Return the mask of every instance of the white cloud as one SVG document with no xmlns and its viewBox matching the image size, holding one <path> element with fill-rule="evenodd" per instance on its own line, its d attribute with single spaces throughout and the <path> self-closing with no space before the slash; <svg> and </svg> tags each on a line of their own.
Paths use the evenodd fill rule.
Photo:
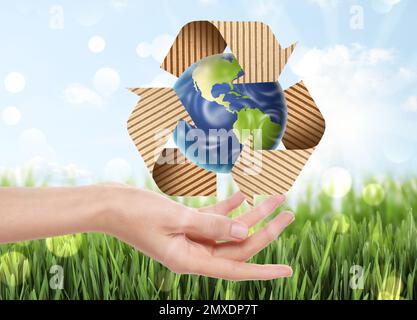
<svg viewBox="0 0 417 320">
<path fill-rule="evenodd" d="M 95 107 L 101 107 L 104 103 L 103 98 L 96 92 L 80 84 L 76 83 L 70 85 L 65 88 L 64 93 L 64 98 L 68 103 L 76 105 L 87 105 Z"/>
<path fill-rule="evenodd" d="M 403 116 L 400 108 L 394 108 L 395 98 L 399 92 L 414 82 L 416 78 L 414 73 L 406 67 L 401 66 L 395 50 L 380 48 L 369 48 L 356 44 L 350 46 L 338 45 L 322 49 L 314 49 L 298 48 L 289 63 L 293 72 L 304 81 L 315 101 L 326 119 L 326 132 L 320 145 L 323 163 L 330 161 L 343 164 L 349 163 L 349 168 L 370 170 L 376 167 L 374 159 L 384 151 L 384 146 L 393 132 L 401 131 L 400 123 Z M 332 150 L 331 154 L 325 155 L 326 150 Z M 413 103 L 410 99 L 409 106 Z"/>
<path fill-rule="evenodd" d="M 21 116 L 19 109 L 13 106 L 8 106 L 10 107 L 7 107 L 3 110 L 2 115 L 3 122 L 7 125 L 12 126 L 16 125 L 20 122 Z"/>
<path fill-rule="evenodd" d="M 29 180 L 37 186 L 42 186 L 46 184 L 50 186 L 61 186 L 70 184 L 91 184 L 93 181 L 93 177 L 92 173 L 73 164 L 66 165 L 62 165 L 48 159 L 46 159 L 40 156 L 35 156 L 23 165 L 15 168 L 5 168 L 0 174 L 0 175 L 5 175 L 14 180 L 17 186 L 24 186 Z"/>
<path fill-rule="evenodd" d="M 356 43 L 351 46 L 337 45 L 324 49 L 315 49 L 305 50 L 303 55 L 290 60 L 290 65 L 293 71 L 303 79 L 305 79 L 315 88 L 320 88 L 326 91 L 328 97 L 335 98 L 342 92 L 353 97 L 365 97 L 374 94 L 378 96 L 392 94 L 400 85 L 404 85 L 405 75 L 409 78 L 409 82 L 414 79 L 411 72 L 403 67 L 395 67 L 393 63 L 396 59 L 395 50 L 389 49 L 373 48 L 369 49 Z"/>
<path fill-rule="evenodd" d="M 386 159 L 396 164 L 404 163 L 410 160 L 413 156 L 415 148 L 415 143 L 414 143 L 408 139 L 396 134 L 391 135 L 384 143 L 383 148 L 383 153 Z"/>
<path fill-rule="evenodd" d="M 120 145 L 126 146 L 127 143 L 131 143 L 123 136 L 118 134 L 109 136 L 103 137 L 101 137 L 97 139 L 94 139 L 93 142 L 96 145 L 105 145 L 109 147 L 110 146 L 122 146 Z"/>
<path fill-rule="evenodd" d="M 126 183 L 131 177 L 132 179 L 132 169 L 130 165 L 125 159 L 121 158 L 114 158 L 107 162 L 106 166 L 105 167 L 105 179 L 109 181 L 124 183 Z"/>
<path fill-rule="evenodd" d="M 81 84 L 77 83 L 72 84 L 67 86 L 64 91 L 64 98 L 68 103 L 76 105 L 88 105 L 94 107 L 102 107 L 104 104 L 106 99 L 110 96 L 116 91 L 117 91 L 120 85 L 120 77 L 117 71 L 111 68 L 99 68 L 94 75 L 93 79 L 93 83 L 95 90 L 89 88 Z"/>
<path fill-rule="evenodd" d="M 95 2 L 87 1 L 85 1 L 82 7 L 79 7 L 79 11 L 77 12 L 76 13 L 76 19 L 80 25 L 84 26 L 85 27 L 91 27 L 97 24 L 103 19 L 104 15 L 104 9 L 106 9 L 102 6 L 98 6 Z"/>
<path fill-rule="evenodd" d="M 404 105 L 404 109 L 407 111 L 417 112 L 417 96 L 409 96 Z"/>
<path fill-rule="evenodd" d="M 4 81 L 5 86 L 6 90 L 12 93 L 18 93 L 22 91 L 25 87 L 26 83 L 25 78 L 21 73 L 15 72 L 10 72 L 6 77 Z"/>
<path fill-rule="evenodd" d="M 174 41 L 174 37 L 166 34 L 162 34 L 157 37 L 151 42 L 143 42 L 139 43 L 136 49 L 138 56 L 142 58 L 146 58 L 150 57 L 154 58 L 157 62 L 161 63 L 165 57 L 168 52 Z"/>
<path fill-rule="evenodd" d="M 364 55 L 360 58 L 363 59 L 365 63 L 369 63 L 371 65 L 377 65 L 378 63 L 387 62 L 391 62 L 393 61 L 395 57 L 394 52 L 393 50 L 389 50 L 377 48 L 373 48 L 375 49 L 364 50 L 362 54 Z"/>
<path fill-rule="evenodd" d="M 23 131 L 19 138 L 19 145 L 23 154 L 27 160 L 36 157 L 41 157 L 50 161 L 54 161 L 56 158 L 55 150 L 49 145 L 46 135 L 39 129 L 35 128 L 31 128 Z"/>
<path fill-rule="evenodd" d="M 59 166 L 58 164 L 57 168 L 61 173 L 61 177 L 65 180 L 82 182 L 87 183 L 92 180 L 92 174 L 90 171 L 83 169 L 79 168 L 76 164 L 68 164 L 70 165 Z"/>
<path fill-rule="evenodd" d="M 409 82 L 415 79 L 416 77 L 416 73 L 412 70 L 402 67 L 399 70 L 399 76 L 405 81 Z"/>
<path fill-rule="evenodd" d="M 287 18 L 285 3 L 283 1 L 269 0 L 248 0 L 243 4 L 246 5 L 246 10 L 252 15 L 259 18 L 262 18 L 264 22 L 268 22 L 263 19 L 268 20 L 269 17 L 271 19 L 269 23 L 270 27 L 273 27 L 273 22 L 278 20 L 282 23 L 286 25 L 292 24 Z M 291 35 L 288 37 L 290 38 L 293 36 Z M 285 23 L 281 22 L 285 20 Z M 286 30 L 288 32 L 294 32 Z"/>
<path fill-rule="evenodd" d="M 164 72 L 155 76 L 151 83 L 143 85 L 143 87 L 173 87 L 176 81 L 177 81 L 177 77 L 174 76 L 166 72 Z"/>
<path fill-rule="evenodd" d="M 95 53 L 99 53 L 103 51 L 104 50 L 106 46 L 106 42 L 105 41 L 102 37 L 98 36 L 94 36 L 89 39 L 88 46 L 91 52 Z"/>
<path fill-rule="evenodd" d="M 31 128 L 26 130 L 21 133 L 20 138 L 20 142 L 29 146 L 42 146 L 47 145 L 47 139 L 45 134 L 40 130 L 35 128 Z"/>
<path fill-rule="evenodd" d="M 127 0 L 110 0 L 110 6 L 116 9 L 122 9 L 127 7 L 128 6 L 128 2 L 130 2 Z"/>
<path fill-rule="evenodd" d="M 379 1 L 389 5 L 393 5 L 392 6 L 400 3 L 402 1 L 400 0 L 379 0 Z"/>
<path fill-rule="evenodd" d="M 218 4 L 218 0 L 200 0 L 200 3 L 205 6 L 211 6 L 216 5 Z"/>
<path fill-rule="evenodd" d="M 334 7 L 338 2 L 338 0 L 309 0 L 309 2 L 317 5 L 322 8 Z"/>
<path fill-rule="evenodd" d="M 94 73 L 93 82 L 95 91 L 81 84 L 77 83 L 72 84 L 66 87 L 64 91 L 64 98 L 68 103 L 76 105 L 89 105 L 95 107 L 100 107 L 104 105 L 105 99 L 112 95 L 116 91 L 117 91 L 120 85 L 120 77 L 118 73 L 115 69 L 106 67 L 107 68 L 101 68 Z"/>
<path fill-rule="evenodd" d="M 104 96 L 109 96 L 119 89 L 120 81 L 120 77 L 118 73 L 115 69 L 106 67 L 100 69 L 95 73 L 93 81 L 95 89 Z"/>
<path fill-rule="evenodd" d="M 382 14 L 386 14 L 390 12 L 393 8 L 401 2 L 401 0 L 372 0 L 372 8 L 377 12 Z"/>
<path fill-rule="evenodd" d="M 263 17 L 276 11 L 277 7 L 277 3 L 272 0 L 261 0 L 260 2 L 256 3 L 256 5 L 251 9 L 255 10 L 253 11 L 256 16 Z"/>
</svg>

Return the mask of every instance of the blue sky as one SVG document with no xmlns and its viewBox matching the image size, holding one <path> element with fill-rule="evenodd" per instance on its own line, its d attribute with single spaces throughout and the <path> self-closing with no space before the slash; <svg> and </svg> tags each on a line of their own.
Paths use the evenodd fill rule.
<svg viewBox="0 0 417 320">
<path fill-rule="evenodd" d="M 305 0 L 223 1 L 219 0 L 169 1 L 97 0 L 92 1 L 2 0 L 0 6 L 0 168 L 4 171 L 35 164 L 45 172 L 58 172 L 72 175 L 117 180 L 130 174 L 141 179 L 146 175 L 142 161 L 127 133 L 126 120 L 138 99 L 125 88 L 144 85 L 170 86 L 175 79 L 159 69 L 159 63 L 176 34 L 184 24 L 191 20 L 257 20 L 269 24 L 283 47 L 297 41 L 297 49 L 280 79 L 282 86 L 287 87 L 301 79 L 305 82 L 326 118 L 328 127 L 324 139 L 303 175 L 319 179 L 331 168 L 341 167 L 352 175 L 394 173 L 402 176 L 417 168 L 417 47 L 412 31 L 417 29 L 417 2 L 410 0 Z"/>
</svg>

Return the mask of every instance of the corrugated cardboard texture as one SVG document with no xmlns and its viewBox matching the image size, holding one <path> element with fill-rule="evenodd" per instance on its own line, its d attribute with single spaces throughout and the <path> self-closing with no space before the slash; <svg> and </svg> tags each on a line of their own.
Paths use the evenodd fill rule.
<svg viewBox="0 0 417 320">
<path fill-rule="evenodd" d="M 283 139 L 283 143 L 287 150 L 252 150 L 251 142 L 250 140 L 245 144 L 243 152 L 232 170 L 232 176 L 239 188 L 245 196 L 249 204 L 253 204 L 253 196 L 259 195 L 284 194 L 290 189 L 314 150 L 324 133 L 325 123 L 319 111 L 304 84 L 301 82 L 285 90 L 285 96 L 287 100 L 288 110 L 288 116 L 287 125 Z M 250 159 L 261 159 L 254 163 Z"/>
<path fill-rule="evenodd" d="M 178 77 L 191 65 L 203 58 L 214 54 L 218 54 L 223 52 L 227 45 L 236 57 L 244 71 L 245 75 L 237 79 L 237 83 L 273 82 L 277 81 L 296 45 L 294 44 L 283 50 L 269 27 L 263 23 L 259 22 L 196 21 L 189 23 L 182 28 L 167 55 L 161 67 L 165 70 Z"/>
<path fill-rule="evenodd" d="M 161 68 L 178 77 L 194 63 L 205 57 L 222 53 L 226 47 L 226 43 L 218 30 L 208 21 L 195 21 L 187 24 L 182 28 L 162 64 Z"/>
<path fill-rule="evenodd" d="M 213 174 L 210 175 L 202 169 L 191 163 L 185 163 L 178 158 L 180 154 L 179 150 L 175 154 L 175 164 L 168 163 L 156 165 L 155 164 L 171 134 L 175 128 L 179 120 L 184 120 L 193 125 L 193 122 L 177 96 L 174 90 L 170 88 L 136 88 L 130 90 L 141 97 L 131 115 L 128 121 L 128 131 L 151 174 L 154 178 L 159 188 L 164 192 L 170 195 L 178 195 L 189 196 L 196 195 L 196 191 L 201 191 L 201 195 L 214 195 L 213 187 L 216 183 L 216 176 Z M 171 180 L 175 177 L 178 184 L 172 184 Z M 167 134 L 161 135 L 158 133 L 166 129 Z M 207 190 L 201 190 L 201 185 L 207 186 Z M 192 185 L 188 189 L 187 185 Z"/>
<path fill-rule="evenodd" d="M 153 172 L 153 177 L 156 183 L 159 187 L 161 191 L 169 195 L 176 196 L 212 196 L 216 195 L 216 174 L 206 170 L 194 164 L 183 156 L 179 149 L 164 149 L 161 154 L 164 158 L 164 163 L 162 164 L 156 163 Z"/>
<path fill-rule="evenodd" d="M 315 147 L 320 142 L 325 130 L 325 122 L 318 108 L 303 82 L 301 82 L 284 91 L 284 95 L 287 103 L 288 111 L 287 125 L 283 139 L 283 143 L 287 149 L 303 149 Z"/>
<path fill-rule="evenodd" d="M 182 28 L 162 64 L 162 68 L 178 77 L 191 65 L 205 57 L 224 52 L 226 45 L 230 48 L 246 74 L 235 81 L 241 83 L 270 82 L 277 81 L 296 45 L 294 44 L 283 50 L 268 25 L 258 22 L 195 21 L 187 24 Z M 232 171 L 232 176 L 249 203 L 252 204 L 254 195 L 282 194 L 289 190 L 322 137 L 326 123 L 304 84 L 301 82 L 284 91 L 288 107 L 288 118 L 286 130 L 282 141 L 287 150 L 262 150 L 254 151 L 251 146 L 251 139 L 247 142 L 239 159 Z M 172 89 L 165 88 L 157 89 L 137 89 L 131 90 L 142 97 L 140 101 L 133 112 L 128 122 L 129 132 L 145 162 L 160 189 L 169 195 L 214 195 L 216 190 L 215 184 L 216 178 L 215 174 L 205 170 L 188 161 L 179 161 L 185 157 L 178 150 L 172 153 L 172 157 L 181 163 L 156 163 L 156 159 L 173 150 L 162 148 L 169 136 L 155 140 L 156 133 L 163 128 L 172 133 L 179 120 L 183 119 L 193 125 L 190 117 Z"/>
</svg>

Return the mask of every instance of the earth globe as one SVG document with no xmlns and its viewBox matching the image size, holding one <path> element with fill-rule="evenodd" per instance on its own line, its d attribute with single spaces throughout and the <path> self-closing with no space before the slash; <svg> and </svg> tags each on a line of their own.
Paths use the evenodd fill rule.
<svg viewBox="0 0 417 320">
<path fill-rule="evenodd" d="M 287 119 L 287 106 L 281 86 L 278 82 L 246 83 L 235 83 L 235 80 L 244 75 L 244 72 L 232 53 L 224 53 L 206 57 L 190 66 L 175 83 L 174 88 L 179 98 L 196 126 L 191 125 L 185 121 L 180 121 L 175 128 L 173 135 L 174 141 L 179 149 L 188 159 L 206 170 L 218 173 L 229 173 L 237 160 L 245 142 L 251 135 L 256 136 L 259 142 L 255 145 L 255 149 L 270 150 L 277 148 L 284 133 Z"/>
</svg>

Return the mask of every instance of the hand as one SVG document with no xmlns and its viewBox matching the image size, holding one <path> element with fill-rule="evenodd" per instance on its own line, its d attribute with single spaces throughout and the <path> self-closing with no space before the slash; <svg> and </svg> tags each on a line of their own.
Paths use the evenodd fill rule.
<svg viewBox="0 0 417 320">
<path fill-rule="evenodd" d="M 274 196 L 236 219 L 227 218 L 228 213 L 239 206 L 245 199 L 239 192 L 227 200 L 210 207 L 201 209 L 188 208 L 161 195 L 132 187 L 112 184 L 82 187 L 58 188 L 0 188 L 0 243 L 6 243 L 38 239 L 74 233 L 95 232 L 103 232 L 113 235 L 130 244 L 162 263 L 176 273 L 197 274 L 233 280 L 268 279 L 292 276 L 292 271 L 289 266 L 249 264 L 245 262 L 275 239 L 294 218 L 292 213 L 284 212 L 269 222 L 263 229 L 248 237 L 248 229 L 262 220 L 284 201 L 284 196 Z"/>
<path fill-rule="evenodd" d="M 248 229 L 261 221 L 274 211 L 285 200 L 284 196 L 273 196 L 241 216 L 231 219 L 227 217 L 228 213 L 241 205 L 245 198 L 239 192 L 229 199 L 212 206 L 201 209 L 188 208 L 165 197 L 151 192 L 131 187 L 110 185 L 113 202 L 110 214 L 104 221 L 102 227 L 104 232 L 113 235 L 126 242 L 165 265 L 173 272 L 183 274 L 197 274 L 231 280 L 266 280 L 283 277 L 288 277 L 292 276 L 292 270 L 289 266 L 281 265 L 258 265 L 245 262 L 273 241 L 294 219 L 294 215 L 289 212 L 283 212 L 272 220 L 262 229 L 248 237 Z"/>
</svg>

